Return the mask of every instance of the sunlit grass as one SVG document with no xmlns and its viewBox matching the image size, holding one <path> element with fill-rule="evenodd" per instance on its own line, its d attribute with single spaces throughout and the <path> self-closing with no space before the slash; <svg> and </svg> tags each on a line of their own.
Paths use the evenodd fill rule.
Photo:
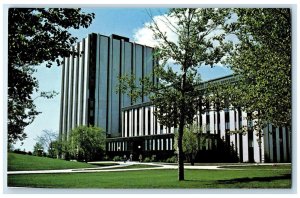
<svg viewBox="0 0 300 198">
<path fill-rule="evenodd" d="M 12 153 L 8 153 L 8 171 L 20 171 L 41 170 L 53 170 L 64 169 L 85 168 L 94 168 L 98 166 L 90 164 L 87 163 L 75 162 L 57 159 L 54 159 L 45 157 L 41 157 Z"/>
<path fill-rule="evenodd" d="M 177 181 L 177 170 L 151 170 L 131 171 L 109 172 L 87 173 L 54 174 L 41 174 L 19 175 L 8 175 L 8 186 L 14 186 L 48 188 L 135 188 L 188 188 L 291 188 L 291 170 L 267 170 L 263 171 L 259 170 L 229 170 L 185 170 L 185 181 Z"/>
</svg>

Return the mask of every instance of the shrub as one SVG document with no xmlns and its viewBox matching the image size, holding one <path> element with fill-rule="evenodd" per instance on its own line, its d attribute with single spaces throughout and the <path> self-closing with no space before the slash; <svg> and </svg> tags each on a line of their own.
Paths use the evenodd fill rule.
<svg viewBox="0 0 300 198">
<path fill-rule="evenodd" d="M 166 159 L 166 162 L 169 163 L 177 163 L 177 157 L 176 156 L 172 156 L 172 157 Z"/>
<path fill-rule="evenodd" d="M 106 161 L 109 161 L 110 159 L 111 158 L 107 155 L 105 155 L 103 159 Z"/>
<path fill-rule="evenodd" d="M 148 157 L 147 157 L 142 161 L 147 162 L 151 162 L 151 159 Z"/>
<path fill-rule="evenodd" d="M 119 156 L 114 156 L 113 161 L 122 161 L 122 158 Z"/>
<path fill-rule="evenodd" d="M 156 155 L 152 155 L 151 158 L 151 162 L 157 161 L 156 160 Z"/>
</svg>

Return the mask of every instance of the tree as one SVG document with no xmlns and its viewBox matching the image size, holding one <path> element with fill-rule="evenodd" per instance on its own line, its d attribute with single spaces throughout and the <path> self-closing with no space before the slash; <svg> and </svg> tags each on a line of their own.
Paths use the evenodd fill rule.
<svg viewBox="0 0 300 198">
<path fill-rule="evenodd" d="M 44 150 L 43 145 L 42 147 L 42 143 L 41 145 L 38 141 L 34 146 L 33 156 L 34 155 L 39 156 L 43 156 Z"/>
<path fill-rule="evenodd" d="M 48 156 L 52 158 L 59 158 L 60 154 L 61 153 L 59 149 L 61 148 L 60 141 L 61 140 L 56 139 L 58 140 L 54 140 L 50 142 L 50 145 L 48 151 Z"/>
<path fill-rule="evenodd" d="M 183 152 L 191 164 L 192 165 L 194 165 L 195 158 L 198 152 L 200 145 L 200 141 L 202 141 L 200 138 L 200 132 L 201 134 L 200 128 L 193 124 L 185 128 L 184 127 L 184 131 L 182 141 Z M 174 148 L 178 148 L 178 133 L 175 133 L 175 137 Z"/>
<path fill-rule="evenodd" d="M 49 67 L 55 62 L 60 65 L 61 61 L 61 57 L 68 57 L 71 53 L 71 46 L 75 43 L 77 38 L 72 36 L 68 31 L 69 28 L 79 29 L 81 27 L 87 28 L 91 24 L 94 14 L 88 14 L 82 13 L 80 9 L 48 8 L 10 8 L 8 14 L 8 144 L 14 143 L 18 140 L 22 141 L 27 137 L 23 129 L 30 124 L 39 113 L 36 108 L 32 94 L 39 91 L 37 79 L 31 75 L 36 71 L 35 66 L 44 63 Z M 42 92 L 38 95 L 45 98 L 51 98 L 57 94 L 50 92 Z"/>
<path fill-rule="evenodd" d="M 193 123 L 193 119 L 197 112 L 202 94 L 201 88 L 199 90 L 200 77 L 197 69 L 201 66 L 206 65 L 212 66 L 220 61 L 225 54 L 229 46 L 225 45 L 224 40 L 224 34 L 219 29 L 226 20 L 227 9 L 200 9 L 178 8 L 171 9 L 163 22 L 178 36 L 178 41 L 171 41 L 160 28 L 154 19 L 150 26 L 159 45 L 156 50 L 155 57 L 159 64 L 155 66 L 154 76 L 159 79 L 157 83 L 153 83 L 150 77 L 146 77 L 141 80 L 142 88 L 134 83 L 135 81 L 133 76 L 121 76 L 120 87 L 121 92 L 127 92 L 133 99 L 144 94 L 148 94 L 152 103 L 156 108 L 155 115 L 161 124 L 168 127 L 173 126 L 178 129 L 178 180 L 184 180 L 184 170 L 182 141 L 185 126 Z M 169 60 L 174 60 L 174 65 L 180 67 L 176 72 L 168 63 Z M 170 22 L 170 17 L 176 22 Z"/>
<path fill-rule="evenodd" d="M 48 154 L 48 156 L 53 157 L 55 157 L 55 149 L 57 145 L 58 134 L 54 132 L 51 130 L 46 130 L 46 129 L 42 131 L 42 135 L 41 136 L 37 136 L 36 141 L 41 144 L 46 150 Z"/>
<path fill-rule="evenodd" d="M 231 55 L 228 59 L 228 63 L 233 71 L 238 75 L 238 82 L 229 87 L 228 93 L 230 94 L 231 103 L 243 108 L 246 112 L 252 113 L 249 119 L 257 119 L 253 127 L 259 131 L 267 124 L 271 123 L 277 126 L 285 126 L 290 127 L 291 121 L 291 16 L 290 9 L 282 8 L 257 8 L 253 9 L 232 9 L 237 16 L 237 21 L 226 24 L 225 28 L 228 33 L 236 35 L 238 41 L 234 47 Z"/>
<path fill-rule="evenodd" d="M 76 128 L 74 128 L 71 132 L 71 134 L 68 141 L 70 155 L 74 158 L 80 161 L 84 161 L 86 162 L 97 159 L 101 158 L 103 156 L 105 149 L 105 140 L 106 136 L 105 132 L 101 129 L 97 127 L 91 126 L 80 126 Z"/>
</svg>

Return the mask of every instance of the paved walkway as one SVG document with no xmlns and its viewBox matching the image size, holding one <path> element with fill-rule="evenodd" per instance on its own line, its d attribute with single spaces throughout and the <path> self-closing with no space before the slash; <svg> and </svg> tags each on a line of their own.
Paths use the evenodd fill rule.
<svg viewBox="0 0 300 198">
<path fill-rule="evenodd" d="M 110 163 L 119 163 L 116 165 L 99 167 L 91 168 L 66 169 L 58 170 L 44 170 L 22 171 L 8 171 L 7 173 L 8 175 L 17 174 L 45 174 L 50 173 L 54 174 L 59 173 L 81 173 L 102 172 L 108 172 L 129 171 L 145 170 L 166 169 L 176 169 L 178 168 L 177 164 L 172 165 L 168 164 L 151 163 L 139 162 L 125 162 L 127 163 L 122 162 L 107 161 L 103 162 L 93 162 L 93 164 Z M 217 165 L 201 166 L 197 165 L 193 166 L 189 165 L 185 165 L 184 168 L 187 169 L 217 170 L 218 169 L 228 170 L 232 170 L 232 169 L 225 168 L 221 168 L 227 165 Z M 151 165 L 154 167 L 140 168 L 131 168 L 129 167 L 128 169 L 124 168 L 133 165 L 137 165 L 139 164 L 151 166 Z M 236 164 L 234 165 L 232 164 L 228 166 L 246 166 L 248 165 Z M 260 165 L 275 165 L 273 164 L 257 164 Z M 248 164 L 251 165 L 251 166 L 256 164 Z M 240 169 L 241 168 L 237 168 L 236 170 Z"/>
<path fill-rule="evenodd" d="M 13 174 L 32 174 L 61 173 L 80 173 L 101 172 L 106 172 L 127 171 L 145 170 L 154 169 L 178 169 L 177 165 L 158 164 L 156 163 L 148 163 L 142 162 L 144 163 L 136 162 L 125 162 L 127 163 L 121 162 L 110 162 L 104 161 L 106 162 L 93 162 L 93 164 L 102 163 L 118 163 L 118 165 L 106 166 L 102 167 L 88 168 L 70 169 L 54 170 L 43 170 L 23 171 L 10 171 L 6 172 L 10 175 Z M 219 167 L 217 166 L 185 166 L 185 169 L 216 169 Z M 151 166 L 151 165 L 154 167 L 140 168 L 130 168 L 126 169 L 125 167 L 127 167 L 133 165 L 137 165 L 139 164 Z"/>
</svg>

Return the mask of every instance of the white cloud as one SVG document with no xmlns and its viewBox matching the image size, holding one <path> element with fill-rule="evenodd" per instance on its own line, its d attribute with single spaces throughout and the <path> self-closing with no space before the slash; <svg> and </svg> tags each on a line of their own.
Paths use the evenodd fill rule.
<svg viewBox="0 0 300 198">
<path fill-rule="evenodd" d="M 166 33 L 168 40 L 173 42 L 176 43 L 178 42 L 178 35 L 174 32 L 177 27 L 177 23 L 176 23 L 178 19 L 164 15 L 156 15 L 158 16 L 154 16 L 152 21 L 145 23 L 144 26 L 134 30 L 134 33 L 133 38 L 134 42 L 144 45 L 152 47 L 158 46 L 159 41 L 155 40 L 154 38 L 153 31 L 148 27 L 154 25 L 153 21 L 154 21 L 155 21 L 157 25 L 161 32 Z M 218 29 L 214 30 L 210 34 L 205 37 L 206 39 L 210 39 L 214 36 L 224 33 L 224 30 Z M 232 35 L 226 35 L 225 40 L 228 41 L 233 41 L 235 44 L 237 39 Z M 174 60 L 172 59 L 167 60 L 167 65 L 176 65 Z M 221 67 L 225 67 L 223 66 L 220 62 L 215 64 L 215 66 Z M 215 46 L 219 46 L 219 42 L 217 41 L 213 41 L 214 45 Z M 179 66 L 178 68 L 175 70 L 179 70 Z"/>
<path fill-rule="evenodd" d="M 165 33 L 166 33 L 168 40 L 177 43 L 178 39 L 178 35 L 171 30 L 175 28 L 171 26 L 173 25 L 176 29 L 176 23 L 175 19 L 166 15 L 157 15 L 159 16 L 154 16 L 153 19 L 156 23 L 161 31 Z M 133 37 L 135 42 L 141 44 L 149 46 L 154 47 L 158 45 L 158 43 L 154 38 L 152 30 L 148 27 L 151 25 L 155 25 L 154 24 L 151 20 L 151 22 L 147 22 L 144 26 L 135 30 L 134 31 L 134 35 Z M 172 25 L 169 25 L 170 22 Z"/>
</svg>

